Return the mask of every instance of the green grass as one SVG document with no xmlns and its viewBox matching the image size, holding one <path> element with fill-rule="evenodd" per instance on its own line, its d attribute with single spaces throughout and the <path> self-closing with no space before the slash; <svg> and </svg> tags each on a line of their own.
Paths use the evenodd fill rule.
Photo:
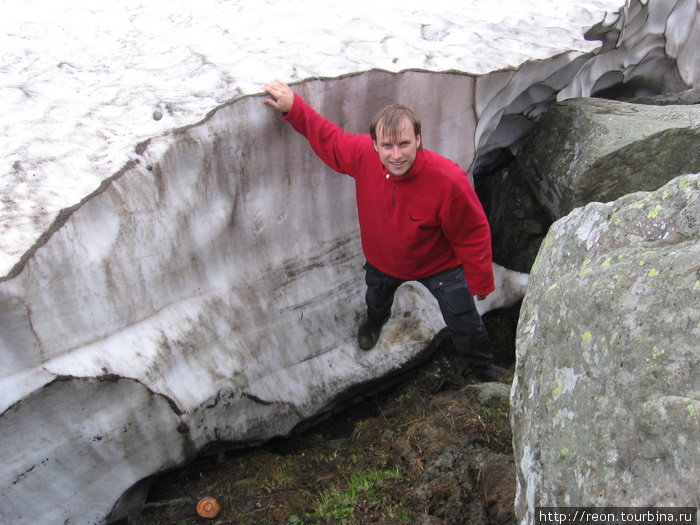
<svg viewBox="0 0 700 525">
<path fill-rule="evenodd" d="M 314 514 L 319 520 L 330 519 L 341 525 L 350 523 L 356 506 L 361 502 L 368 506 L 381 505 L 382 501 L 377 492 L 384 484 L 385 480 L 399 478 L 401 474 L 397 466 L 386 470 L 377 470 L 369 472 L 352 472 L 346 479 L 346 485 L 338 487 L 330 487 L 320 492 L 314 503 Z"/>
</svg>

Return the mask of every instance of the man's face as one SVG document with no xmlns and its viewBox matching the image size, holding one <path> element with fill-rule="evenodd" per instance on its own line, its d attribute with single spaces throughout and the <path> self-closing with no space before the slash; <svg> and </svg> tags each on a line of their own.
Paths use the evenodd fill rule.
<svg viewBox="0 0 700 525">
<path fill-rule="evenodd" d="M 377 139 L 373 143 L 381 161 L 390 174 L 399 177 L 405 175 L 414 163 L 421 141 L 421 135 L 415 135 L 413 127 L 408 117 L 401 126 L 396 137 L 392 137 L 384 133 L 382 129 L 378 130 Z"/>
</svg>

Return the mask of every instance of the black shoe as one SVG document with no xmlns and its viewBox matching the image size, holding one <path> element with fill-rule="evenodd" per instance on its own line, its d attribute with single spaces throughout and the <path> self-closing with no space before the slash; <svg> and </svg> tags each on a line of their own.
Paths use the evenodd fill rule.
<svg viewBox="0 0 700 525">
<path fill-rule="evenodd" d="M 359 328 L 357 337 L 359 346 L 362 350 L 367 351 L 371 350 L 375 346 L 378 341 L 382 326 L 383 325 L 375 326 L 366 319 Z"/>
<path fill-rule="evenodd" d="M 512 379 L 513 374 L 509 370 L 490 363 L 488 366 L 480 368 L 469 368 L 466 370 L 464 375 L 470 375 L 482 382 L 489 382 L 506 381 Z"/>
</svg>

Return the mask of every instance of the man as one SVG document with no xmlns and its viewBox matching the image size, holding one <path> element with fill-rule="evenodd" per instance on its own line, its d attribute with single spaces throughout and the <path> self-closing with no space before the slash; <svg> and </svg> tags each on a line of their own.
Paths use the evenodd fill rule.
<svg viewBox="0 0 700 525">
<path fill-rule="evenodd" d="M 358 330 L 358 344 L 362 350 L 370 350 L 378 341 L 382 327 L 390 317 L 395 291 L 404 281 L 415 280 L 426 286 L 437 299 L 444 319 L 457 348 L 466 357 L 471 372 L 479 380 L 499 380 L 509 376 L 507 371 L 494 365 L 489 339 L 471 293 L 481 300 L 494 290 L 490 230 L 487 219 L 465 171 L 452 161 L 423 148 L 420 121 L 410 108 L 393 104 L 380 110 L 371 122 L 369 135 L 345 133 L 340 127 L 321 116 L 284 82 L 277 80 L 264 86 L 273 99 L 264 99 L 266 104 L 281 112 L 294 129 L 306 137 L 315 153 L 331 168 L 354 178 L 362 244 L 365 257 L 367 317 Z"/>
</svg>

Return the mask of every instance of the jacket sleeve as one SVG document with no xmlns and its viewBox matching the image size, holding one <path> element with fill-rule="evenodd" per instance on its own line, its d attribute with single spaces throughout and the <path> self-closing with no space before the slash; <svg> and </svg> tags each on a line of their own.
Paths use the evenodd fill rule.
<svg viewBox="0 0 700 525">
<path fill-rule="evenodd" d="M 295 93 L 294 103 L 289 113 L 283 114 L 283 118 L 289 122 L 295 130 L 307 138 L 313 150 L 323 162 L 336 171 L 354 176 L 361 161 L 362 156 L 371 145 L 371 138 L 367 135 L 347 133 L 334 123 L 323 117 L 304 101 L 300 95 Z"/>
<path fill-rule="evenodd" d="M 482 206 L 468 178 L 464 176 L 464 180 L 452 188 L 452 195 L 447 196 L 442 213 L 442 228 L 453 250 L 460 260 L 464 267 L 465 274 L 471 293 L 475 295 L 486 295 L 495 290 L 493 270 L 490 226 Z"/>
</svg>

